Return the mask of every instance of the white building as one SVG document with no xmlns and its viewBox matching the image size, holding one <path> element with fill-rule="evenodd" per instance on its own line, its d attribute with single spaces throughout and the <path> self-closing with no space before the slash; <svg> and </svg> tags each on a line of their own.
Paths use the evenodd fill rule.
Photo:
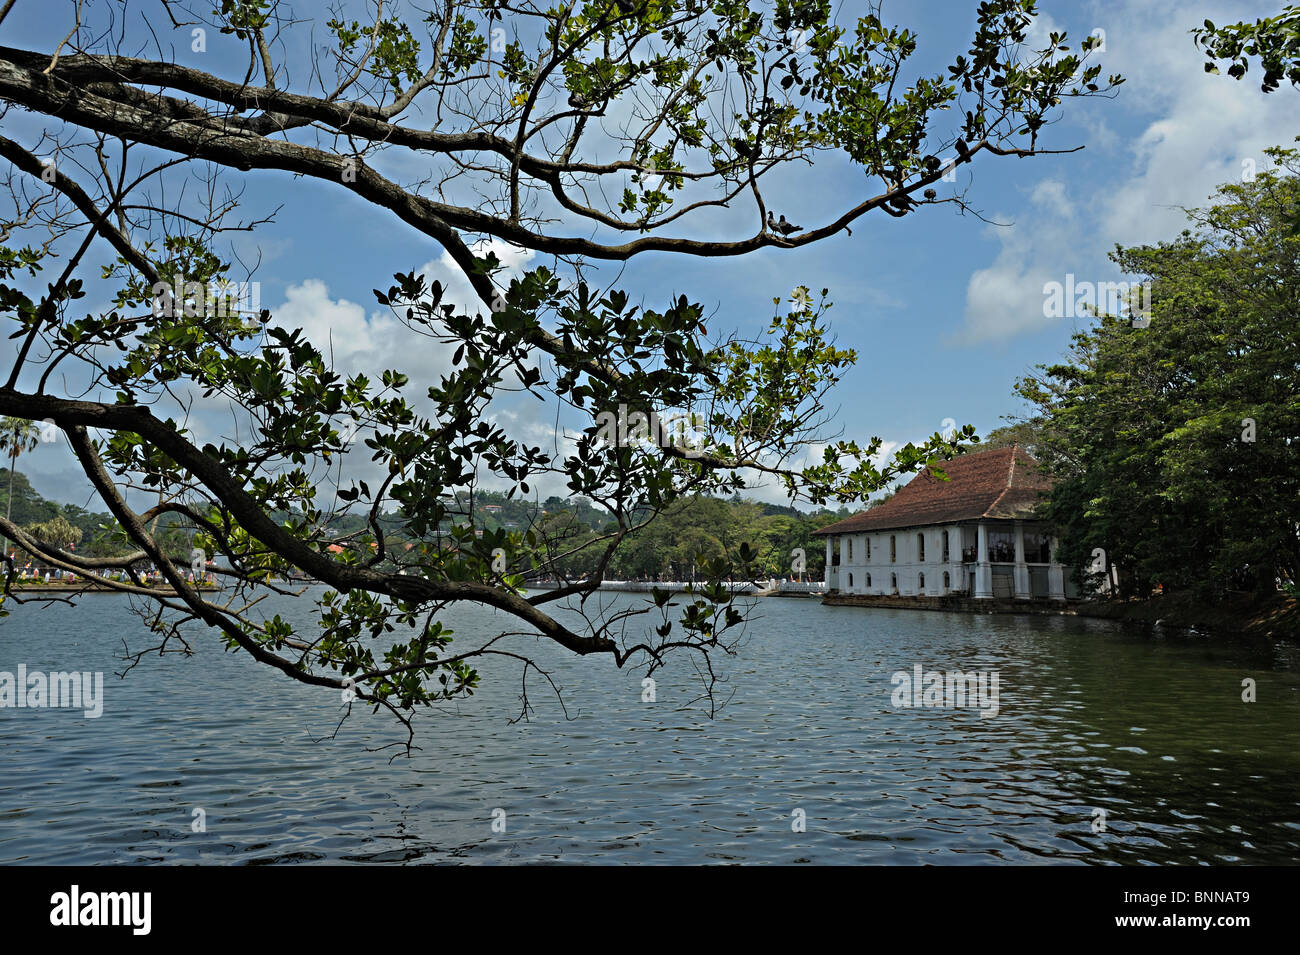
<svg viewBox="0 0 1300 955">
<path fill-rule="evenodd" d="M 927 468 L 886 502 L 814 532 L 827 538 L 826 583 L 828 593 L 938 597 L 958 594 L 979 599 L 1058 600 L 1079 596 L 1072 581 L 1067 582 L 1065 568 L 1054 560 L 1056 543 L 1036 514 L 1037 506 L 1052 482 L 1033 458 L 1017 446 L 965 454 L 942 465 L 948 480 L 940 480 Z"/>
</svg>

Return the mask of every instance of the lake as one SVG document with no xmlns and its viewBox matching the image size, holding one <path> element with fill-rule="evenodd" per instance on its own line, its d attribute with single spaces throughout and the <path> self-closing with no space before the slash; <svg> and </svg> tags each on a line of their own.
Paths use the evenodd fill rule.
<svg viewBox="0 0 1300 955">
<path fill-rule="evenodd" d="M 535 673 L 530 678 L 531 719 L 520 722 L 520 666 L 499 658 L 480 666 L 484 688 L 470 700 L 420 717 L 414 757 L 393 756 L 406 731 L 384 714 L 357 708 L 331 740 L 342 711 L 339 691 L 301 686 L 200 634 L 193 658 L 150 656 L 121 680 L 123 640 L 143 649 L 149 637 L 123 595 L 87 595 L 77 607 L 21 605 L 0 622 L 0 671 L 104 671 L 103 714 L 96 720 L 70 709 L 0 709 L 0 863 L 645 863 L 982 864 L 1017 863 L 1295 864 L 1300 858 L 1300 647 L 1143 632 L 1083 618 L 964 614 L 822 606 L 815 599 L 758 599 L 740 655 L 717 660 L 725 705 L 710 719 L 694 669 L 685 657 L 655 674 L 654 702 L 643 701 L 642 671 L 618 671 L 608 659 L 579 659 L 540 641 L 513 637 L 512 649 L 531 653 L 562 688 L 564 709 Z M 998 676 L 998 713 L 932 706 L 896 707 L 896 674 L 919 666 L 925 671 L 979 671 Z M 493 611 L 462 606 L 443 618 L 462 641 L 514 628 Z M 265 607 L 297 622 L 310 618 L 310 601 L 276 596 Z M 646 599 L 618 593 L 600 598 L 617 609 Z M 1242 702 L 1242 680 L 1254 679 L 1257 702 Z"/>
</svg>

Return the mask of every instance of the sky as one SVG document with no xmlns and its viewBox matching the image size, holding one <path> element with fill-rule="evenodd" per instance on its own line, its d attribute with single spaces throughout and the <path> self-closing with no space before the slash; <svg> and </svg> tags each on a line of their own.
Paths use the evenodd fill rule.
<svg viewBox="0 0 1300 955">
<path fill-rule="evenodd" d="M 1217 185 L 1268 165 L 1263 149 L 1296 138 L 1297 90 L 1262 94 L 1254 68 L 1243 82 L 1206 74 L 1189 32 L 1207 18 L 1222 24 L 1276 14 L 1282 2 L 1147 0 L 1096 3 L 1042 0 L 1035 35 L 1063 28 L 1073 41 L 1104 30 L 1103 73 L 1127 77 L 1115 98 L 1068 101 L 1045 146 L 1082 152 L 1025 159 L 982 157 L 961 169 L 970 204 L 995 225 L 942 204 L 899 219 L 871 213 L 846 234 L 796 251 L 770 249 L 736 259 L 698 259 L 660 254 L 641 255 L 624 267 L 618 284 L 652 308 L 681 293 L 706 306 L 710 326 L 757 336 L 771 320 L 773 296 L 788 299 L 795 286 L 831 289 L 831 325 L 840 346 L 856 349 L 859 359 L 830 397 L 831 433 L 864 442 L 877 435 L 891 448 L 967 422 L 983 435 L 1025 409 L 1011 391 L 1015 378 L 1059 358 L 1085 318 L 1046 318 L 1043 313 L 1045 283 L 1121 280 L 1106 256 L 1114 248 L 1172 238 L 1186 226 L 1183 208 L 1204 205 Z M 462 290 L 465 282 L 432 241 L 336 188 L 269 172 L 246 176 L 243 203 L 249 212 L 279 208 L 275 221 L 236 241 L 243 256 L 260 257 L 261 302 L 281 325 L 304 327 L 318 344 L 328 343 L 340 370 L 399 368 L 418 380 L 447 369 L 448 357 L 430 341 L 413 336 L 375 302 L 371 289 L 387 287 L 394 272 L 414 269 Z M 916 63 L 934 73 L 966 48 L 973 32 L 975 0 L 885 0 L 882 15 L 920 35 Z M 768 187 L 771 206 L 803 225 L 823 223 L 846 201 L 879 191 L 844 167 L 805 171 Z M 55 441 L 22 458 L 19 467 L 46 497 L 84 502 L 87 487 L 65 447 Z M 49 13 L 67 4 L 20 2 L 0 29 L 0 44 L 47 49 L 67 27 Z M 494 405 L 495 414 L 530 444 L 554 440 L 554 407 L 513 396 Z M 5 118 L 6 136 L 33 131 L 30 117 Z M 498 254 L 517 268 L 543 260 L 502 248 Z M 0 368 L 12 359 L 13 343 L 0 343 Z M 753 497 L 782 501 L 776 489 L 758 489 Z M 562 491 L 558 481 L 537 488 L 541 497 Z M 599 277 L 611 281 L 618 270 L 608 266 Z M 297 4 L 305 17 L 317 4 Z"/>
</svg>

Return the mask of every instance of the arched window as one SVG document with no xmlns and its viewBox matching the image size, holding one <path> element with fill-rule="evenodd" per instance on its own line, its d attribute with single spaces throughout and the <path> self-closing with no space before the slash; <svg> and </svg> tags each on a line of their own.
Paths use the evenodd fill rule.
<svg viewBox="0 0 1300 955">
<path fill-rule="evenodd" d="M 891 576 L 891 592 L 897 593 L 897 574 L 893 573 Z"/>
<path fill-rule="evenodd" d="M 943 572 L 943 590 L 945 594 L 949 591 L 950 587 L 950 574 L 947 572 Z"/>
<path fill-rule="evenodd" d="M 923 533 L 917 533 L 917 543 L 918 561 L 925 561 L 925 538 Z"/>
<path fill-rule="evenodd" d="M 950 559 L 950 547 L 949 532 L 945 530 L 942 533 L 942 562 L 947 563 Z"/>
<path fill-rule="evenodd" d="M 846 563 L 851 563 L 853 558 L 853 541 L 852 537 L 846 537 L 847 544 Z"/>
<path fill-rule="evenodd" d="M 894 535 L 890 535 L 890 558 L 891 562 L 896 562 L 897 552 L 896 543 L 896 539 Z"/>
<path fill-rule="evenodd" d="M 918 592 L 923 594 L 925 590 L 925 577 L 924 573 L 918 574 Z"/>
<path fill-rule="evenodd" d="M 866 578 L 866 587 L 871 588 L 871 575 L 867 573 Z"/>
<path fill-rule="evenodd" d="M 869 536 L 864 537 L 865 543 L 866 553 L 865 557 L 867 562 L 871 562 L 871 540 Z"/>
<path fill-rule="evenodd" d="M 853 583 L 853 577 L 852 573 L 848 573 L 848 587 L 852 589 Z"/>
</svg>

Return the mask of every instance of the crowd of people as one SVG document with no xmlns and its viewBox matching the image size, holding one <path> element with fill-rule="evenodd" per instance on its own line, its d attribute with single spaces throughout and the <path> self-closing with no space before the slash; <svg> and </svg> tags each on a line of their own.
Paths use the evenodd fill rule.
<svg viewBox="0 0 1300 955">
<path fill-rule="evenodd" d="M 60 568 L 46 566 L 30 561 L 20 565 L 18 556 L 10 554 L 17 570 L 17 580 L 24 583 L 43 584 L 65 584 L 88 580 L 85 575 Z M 146 586 L 167 582 L 164 575 L 151 565 L 136 572 L 139 581 Z M 184 575 L 187 583 L 203 585 L 216 584 L 215 576 L 208 571 L 199 575 L 197 580 L 192 570 L 186 568 Z M 97 575 L 104 579 L 121 582 L 132 582 L 130 575 L 123 569 L 104 570 Z"/>
</svg>

